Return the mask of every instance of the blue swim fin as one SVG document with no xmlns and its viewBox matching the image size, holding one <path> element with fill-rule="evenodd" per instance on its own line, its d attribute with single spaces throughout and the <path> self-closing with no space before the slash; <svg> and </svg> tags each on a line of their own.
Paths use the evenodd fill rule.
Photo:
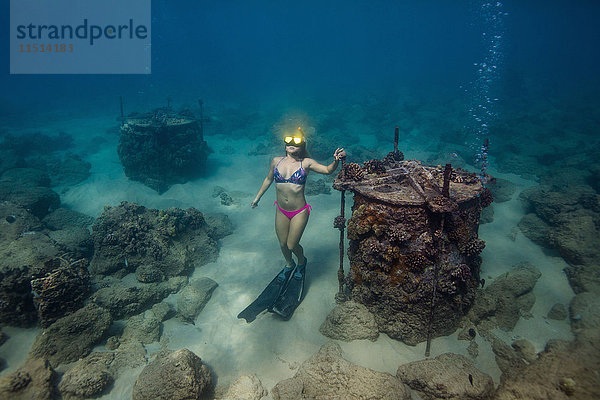
<svg viewBox="0 0 600 400">
<path fill-rule="evenodd" d="M 265 310 L 269 309 L 269 312 L 276 301 L 286 288 L 294 269 L 290 268 L 285 268 L 279 272 L 276 276 L 256 299 L 246 308 L 238 314 L 237 318 L 244 319 L 249 323 L 255 320 L 256 316 Z"/>
<path fill-rule="evenodd" d="M 290 279 L 286 287 L 273 306 L 271 310 L 285 320 L 289 320 L 300 303 L 303 299 L 304 292 L 305 270 L 305 265 L 295 267 L 294 273 Z"/>
</svg>

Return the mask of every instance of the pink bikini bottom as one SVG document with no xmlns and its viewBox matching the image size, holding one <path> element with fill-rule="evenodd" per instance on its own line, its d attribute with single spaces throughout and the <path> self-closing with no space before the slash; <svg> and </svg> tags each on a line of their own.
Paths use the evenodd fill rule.
<svg viewBox="0 0 600 400">
<path fill-rule="evenodd" d="M 274 204 L 275 205 L 276 205 L 280 212 L 281 211 L 287 218 L 292 219 L 295 215 L 299 213 L 305 209 L 307 209 L 308 214 L 310 215 L 311 207 L 308 203 L 305 206 L 298 210 L 294 211 L 289 211 L 283 210 L 278 204 L 276 200 Z"/>
</svg>

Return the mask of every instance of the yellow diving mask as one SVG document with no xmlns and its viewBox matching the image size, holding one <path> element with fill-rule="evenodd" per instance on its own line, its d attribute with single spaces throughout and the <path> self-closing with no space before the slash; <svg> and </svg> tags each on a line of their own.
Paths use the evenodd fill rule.
<svg viewBox="0 0 600 400">
<path fill-rule="evenodd" d="M 284 137 L 284 141 L 286 145 L 295 146 L 301 146 L 306 144 L 306 142 L 301 127 L 298 127 L 299 134 L 292 135 L 288 135 Z"/>
<path fill-rule="evenodd" d="M 285 144 L 287 145 L 296 146 L 300 146 L 306 143 L 303 137 L 297 136 L 286 136 L 284 139 Z"/>
</svg>

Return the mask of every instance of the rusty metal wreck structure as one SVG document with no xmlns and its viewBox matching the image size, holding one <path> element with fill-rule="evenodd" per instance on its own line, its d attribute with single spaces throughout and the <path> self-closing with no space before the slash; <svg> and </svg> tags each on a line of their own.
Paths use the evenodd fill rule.
<svg viewBox="0 0 600 400">
<path fill-rule="evenodd" d="M 477 175 L 461 170 L 453 170 L 450 164 L 444 166 L 426 166 L 415 160 L 403 161 L 403 154 L 397 150 L 397 132 L 395 149 L 382 160 L 370 160 L 361 166 L 354 163 L 344 164 L 332 187 L 342 192 L 342 204 L 346 189 L 354 194 L 353 214 L 347 224 L 349 247 L 350 272 L 344 275 L 342 261 L 340 265 L 340 291 L 336 297 L 341 300 L 350 298 L 365 305 L 375 316 L 379 330 L 410 345 L 427 341 L 427 355 L 431 338 L 451 334 L 457 329 L 460 319 L 466 314 L 473 302 L 476 288 L 480 283 L 479 275 L 481 260 L 479 255 L 486 243 L 478 237 L 479 218 L 482 209 L 492 202 L 491 195 Z M 343 232 L 345 225 L 343 214 L 338 216 L 333 224 Z"/>
<path fill-rule="evenodd" d="M 147 186 L 161 193 L 169 189 L 173 184 L 184 183 L 199 176 L 204 169 L 210 150 L 204 138 L 203 121 L 203 104 L 200 99 L 200 117 L 190 110 L 174 111 L 170 104 L 147 113 L 135 113 L 124 116 L 121 101 L 121 115 L 120 138 L 117 150 L 126 175 L 130 179 L 141 182 Z"/>
</svg>

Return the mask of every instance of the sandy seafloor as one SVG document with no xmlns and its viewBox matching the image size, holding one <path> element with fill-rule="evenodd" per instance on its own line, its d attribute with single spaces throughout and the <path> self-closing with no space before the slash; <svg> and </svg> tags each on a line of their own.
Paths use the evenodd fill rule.
<svg viewBox="0 0 600 400">
<path fill-rule="evenodd" d="M 290 321 L 283 321 L 268 313 L 262 314 L 250 325 L 236 315 L 253 300 L 280 269 L 284 263 L 274 231 L 274 207 L 275 191 L 273 187 L 264 195 L 258 208 L 252 210 L 249 205 L 268 171 L 269 156 L 247 156 L 257 143 L 248 139 L 235 140 L 225 136 L 209 136 L 205 138 L 213 150 L 209 163 L 212 175 L 181 185 L 176 185 L 161 195 L 139 183 L 126 179 L 116 152 L 117 136 L 107 137 L 108 143 L 94 144 L 93 136 L 107 136 L 106 130 L 116 123 L 112 117 L 55 121 L 43 128 L 43 133 L 53 134 L 62 130 L 73 136 L 77 147 L 73 151 L 92 163 L 91 177 L 74 187 L 54 188 L 61 196 L 62 205 L 95 217 L 100 215 L 105 205 L 117 205 L 124 200 L 141 204 L 150 208 L 194 207 L 205 213 L 224 212 L 236 227 L 234 233 L 222 239 L 218 261 L 196 268 L 192 278 L 209 277 L 220 284 L 193 326 L 174 318 L 164 322 L 161 342 L 171 349 L 187 348 L 199 356 L 215 373 L 218 385 L 228 385 L 241 375 L 256 374 L 268 391 L 279 381 L 293 376 L 299 366 L 329 340 L 319 333 L 319 327 L 335 304 L 334 295 L 338 289 L 337 272 L 339 261 L 339 231 L 333 228 L 333 219 L 339 213 L 340 193 L 332 189 L 332 195 L 306 196 L 313 209 L 301 242 L 309 262 L 307 269 L 306 296 Z M 536 301 L 530 319 L 520 319 L 513 332 L 495 330 L 495 334 L 509 343 L 518 338 L 528 339 L 540 352 L 550 338 L 573 339 L 568 321 L 547 320 L 546 315 L 554 303 L 569 304 L 573 293 L 562 270 L 566 265 L 561 257 L 548 254 L 518 231 L 517 224 L 524 213 L 517 193 L 535 183 L 510 174 L 501 174 L 494 170 L 492 158 L 490 174 L 512 181 L 519 189 L 510 201 L 494 205 L 494 222 L 480 226 L 480 237 L 488 243 L 483 253 L 482 274 L 488 285 L 518 262 L 529 261 L 543 273 L 534 290 Z M 398 365 L 424 358 L 425 343 L 412 347 L 381 334 L 377 341 L 359 340 L 348 343 L 339 341 L 345 358 L 359 365 L 395 375 Z M 0 375 L 4 375 L 20 367 L 39 329 L 2 328 L 11 338 L 0 349 L 0 355 L 9 365 Z M 500 373 L 489 344 L 478 336 L 479 356 L 474 360 L 477 367 L 490 375 L 498 385 Z M 433 339 L 431 347 L 431 358 L 447 351 L 467 355 L 468 341 L 458 341 L 457 332 L 451 336 Z M 133 385 L 142 367 L 119 376 L 112 390 L 101 399 L 130 399 Z M 239 203 L 225 207 L 212 194 L 214 186 L 223 186 Z M 408 148 L 401 141 L 399 146 L 407 158 L 423 159 L 429 154 Z M 162 345 L 155 343 L 146 347 L 150 354 L 159 350 Z M 350 218 L 351 196 L 347 196 L 346 218 Z M 176 304 L 176 295 L 171 295 L 166 301 Z M 308 180 L 321 177 L 312 172 Z M 98 346 L 95 351 L 105 351 L 104 346 Z M 392 149 L 385 145 L 383 155 Z"/>
</svg>

